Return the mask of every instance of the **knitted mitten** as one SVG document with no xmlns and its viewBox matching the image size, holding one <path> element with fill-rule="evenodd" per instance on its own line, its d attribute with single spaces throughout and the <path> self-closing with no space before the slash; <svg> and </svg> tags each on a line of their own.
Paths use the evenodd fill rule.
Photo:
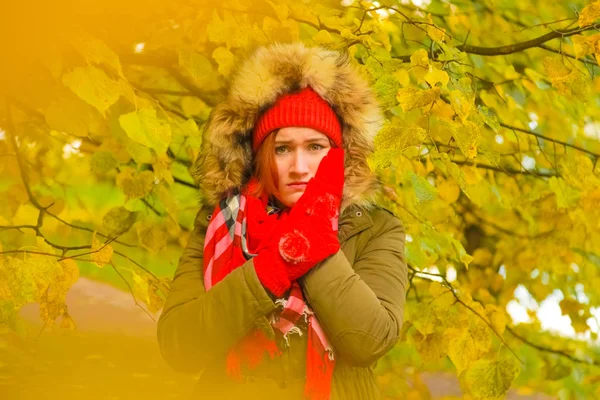
<svg viewBox="0 0 600 400">
<path fill-rule="evenodd" d="M 300 277 L 317 264 L 338 251 L 340 247 L 338 236 L 338 220 L 344 181 L 344 151 L 340 148 L 332 148 L 322 160 L 314 178 L 310 180 L 305 191 L 298 201 L 291 209 L 288 216 L 280 221 L 277 232 L 279 254 L 285 263 L 289 280 L 293 281 Z"/>
<path fill-rule="evenodd" d="M 291 282 L 302 276 L 317 264 L 340 249 L 338 237 L 338 219 L 344 181 L 344 151 L 340 148 L 332 148 L 320 163 L 315 177 L 310 180 L 305 191 L 298 201 L 290 210 L 283 212 L 270 236 L 269 242 L 260 248 L 258 254 L 254 259 L 254 264 L 258 277 L 266 288 L 279 297 L 291 286 Z"/>
</svg>

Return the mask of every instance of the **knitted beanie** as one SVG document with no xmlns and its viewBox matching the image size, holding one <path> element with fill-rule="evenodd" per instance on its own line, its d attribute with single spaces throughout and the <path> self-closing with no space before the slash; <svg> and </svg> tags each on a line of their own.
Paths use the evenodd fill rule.
<svg viewBox="0 0 600 400">
<path fill-rule="evenodd" d="M 315 129 L 329 137 L 337 147 L 342 147 L 342 128 L 337 116 L 329 104 L 322 98 L 310 87 L 309 86 L 297 93 L 286 94 L 278 98 L 274 105 L 270 108 L 260 117 L 255 126 L 253 134 L 253 151 L 256 152 L 269 133 L 276 129 L 286 127 L 307 127 Z"/>
</svg>

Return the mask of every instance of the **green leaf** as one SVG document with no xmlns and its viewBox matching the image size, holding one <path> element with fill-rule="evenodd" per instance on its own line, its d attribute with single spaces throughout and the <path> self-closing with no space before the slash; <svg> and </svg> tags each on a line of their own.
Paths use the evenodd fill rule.
<svg viewBox="0 0 600 400">
<path fill-rule="evenodd" d="M 147 250 L 152 254 L 155 254 L 166 247 L 167 235 L 164 229 L 160 228 L 162 227 L 157 224 L 149 221 L 145 221 L 141 223 L 138 223 L 137 227 L 138 239 L 141 246 Z"/>
<path fill-rule="evenodd" d="M 411 171 L 409 171 L 408 174 L 410 180 L 414 191 L 417 198 L 419 202 L 424 202 L 433 200 L 437 198 L 437 189 L 433 186 L 424 178 L 418 175 Z"/>
<path fill-rule="evenodd" d="M 101 175 L 113 170 L 119 165 L 118 161 L 114 156 L 112 152 L 104 151 L 96 151 L 92 156 L 90 161 L 90 165 L 92 172 L 96 173 Z"/>
<path fill-rule="evenodd" d="M 400 104 L 403 111 L 407 112 L 413 109 L 429 105 L 437 100 L 440 95 L 440 88 L 436 86 L 434 88 L 426 90 L 421 90 L 410 87 L 398 90 L 397 99 Z"/>
<path fill-rule="evenodd" d="M 228 49 L 224 47 L 218 47 L 213 51 L 212 56 L 218 64 L 218 72 L 225 76 L 229 75 L 234 66 L 235 62 L 235 57 L 232 52 Z"/>
<path fill-rule="evenodd" d="M 105 214 L 103 218 L 103 226 L 107 236 L 118 236 L 128 231 L 133 224 L 136 220 L 138 213 L 129 211 L 123 207 L 114 207 Z"/>
<path fill-rule="evenodd" d="M 119 123 L 123 129 L 131 139 L 146 146 L 155 150 L 159 154 L 164 154 L 169 146 L 171 139 L 171 128 L 168 122 L 156 117 L 156 110 L 152 109 L 142 109 L 119 117 Z"/>
<path fill-rule="evenodd" d="M 212 79 L 213 71 L 213 67 L 210 60 L 202 54 L 186 49 L 180 49 L 178 53 L 179 61 L 179 65 L 185 69 L 196 82 L 199 86 L 203 86 L 208 80 Z"/>
<path fill-rule="evenodd" d="M 56 96 L 52 101 L 44 113 L 47 124 L 53 129 L 60 132 L 64 132 L 79 137 L 89 137 L 91 133 L 98 131 L 102 122 L 102 115 L 94 108 L 77 96 L 70 90 L 64 88 L 56 91 Z"/>
<path fill-rule="evenodd" d="M 153 172 L 149 171 L 143 171 L 139 173 L 132 168 L 126 167 L 117 176 L 116 180 L 117 186 L 121 188 L 126 196 L 130 199 L 142 198 L 150 194 L 154 186 L 154 182 L 155 178 Z"/>
<path fill-rule="evenodd" d="M 64 74 L 62 78 L 64 85 L 68 87 L 77 95 L 86 102 L 94 107 L 104 116 L 107 109 L 119 99 L 121 92 L 119 83 L 109 78 L 104 71 L 93 66 L 86 67 L 76 67 L 70 72 Z"/>
<path fill-rule="evenodd" d="M 576 205 L 580 197 L 581 193 L 577 190 L 566 184 L 565 180 L 559 176 L 558 178 L 553 176 L 549 180 L 549 186 L 552 191 L 556 196 L 556 204 L 559 209 L 567 209 L 572 207 Z"/>
<path fill-rule="evenodd" d="M 498 361 L 484 360 L 478 360 L 466 371 L 466 381 L 475 399 L 488 400 L 500 399 L 504 397 L 514 381 L 520 373 L 520 368 L 517 361 L 513 358 L 507 358 Z"/>
<path fill-rule="evenodd" d="M 120 61 L 118 55 L 101 40 L 92 36 L 83 29 L 76 29 L 70 37 L 71 43 L 77 50 L 84 57 L 88 63 L 107 66 L 111 68 L 116 73 L 122 76 L 122 71 Z"/>
</svg>

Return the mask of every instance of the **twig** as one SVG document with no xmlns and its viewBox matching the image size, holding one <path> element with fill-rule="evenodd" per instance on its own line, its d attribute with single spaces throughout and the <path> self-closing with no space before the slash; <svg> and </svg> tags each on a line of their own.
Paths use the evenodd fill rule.
<svg viewBox="0 0 600 400">
<path fill-rule="evenodd" d="M 583 364 L 590 365 L 600 366 L 600 362 L 596 360 L 588 361 L 583 360 L 575 357 L 569 354 L 562 350 L 558 350 L 554 349 L 534 343 L 530 341 L 524 337 L 518 334 L 510 327 L 506 325 L 506 330 L 518 339 L 524 343 L 538 350 L 550 353 L 555 354 L 568 359 L 574 362 Z"/>
<path fill-rule="evenodd" d="M 536 38 L 522 42 L 502 46 L 492 47 L 477 46 L 464 44 L 456 47 L 457 50 L 470 54 L 485 56 L 496 56 L 513 54 L 525 50 L 543 45 L 544 43 L 554 39 L 568 37 L 586 31 L 600 28 L 600 24 L 596 24 L 581 28 L 579 27 L 567 30 L 560 30 L 552 31 Z M 406 62 L 410 62 L 410 55 L 402 55 L 400 56 L 394 56 L 393 58 L 401 59 Z M 435 53 L 436 58 L 442 51 L 438 49 Z"/>
<path fill-rule="evenodd" d="M 117 274 L 118 274 L 128 287 L 132 296 L 133 299 L 136 305 L 137 306 L 141 309 L 155 322 L 155 318 L 150 314 L 150 312 L 140 305 L 137 300 L 134 294 L 134 292 L 131 286 L 124 276 L 120 273 L 112 261 L 110 264 Z"/>
<path fill-rule="evenodd" d="M 545 140 L 563 145 L 563 146 L 572 148 L 598 158 L 600 157 L 600 154 L 566 142 L 551 138 L 541 134 L 525 129 L 509 125 L 499 121 L 500 126 L 514 131 L 518 131 L 524 133 L 541 138 Z"/>
<path fill-rule="evenodd" d="M 502 336 L 488 320 L 481 315 L 469 305 L 464 302 L 458 295 L 455 289 L 445 276 L 438 274 L 429 273 L 420 271 L 408 264 L 409 269 L 416 273 L 429 275 L 434 276 L 441 278 L 443 282 L 448 288 L 453 295 L 456 301 L 457 302 L 465 307 L 478 317 L 485 322 L 487 326 L 491 329 L 505 347 L 506 346 L 509 350 L 515 357 L 518 360 L 524 365 L 523 361 L 516 353 L 506 342 Z"/>
</svg>

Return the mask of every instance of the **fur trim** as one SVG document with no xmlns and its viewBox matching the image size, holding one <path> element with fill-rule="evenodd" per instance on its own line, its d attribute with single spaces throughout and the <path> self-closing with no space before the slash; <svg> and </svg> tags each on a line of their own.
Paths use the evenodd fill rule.
<svg viewBox="0 0 600 400">
<path fill-rule="evenodd" d="M 226 99 L 213 109 L 205 127 L 202 149 L 192 169 L 192 175 L 197 182 L 207 203 L 215 205 L 226 191 L 245 184 L 251 175 L 251 135 L 258 117 L 283 94 L 297 91 L 310 86 L 330 104 L 340 118 L 343 130 L 342 136 L 345 153 L 345 182 L 341 209 L 354 205 L 371 208 L 379 188 L 376 177 L 367 164 L 367 159 L 373 151 L 373 140 L 383 123 L 381 109 L 367 81 L 352 62 L 348 54 L 319 47 L 309 48 L 300 43 L 287 44 L 275 44 L 260 48 L 234 73 Z"/>
</svg>

